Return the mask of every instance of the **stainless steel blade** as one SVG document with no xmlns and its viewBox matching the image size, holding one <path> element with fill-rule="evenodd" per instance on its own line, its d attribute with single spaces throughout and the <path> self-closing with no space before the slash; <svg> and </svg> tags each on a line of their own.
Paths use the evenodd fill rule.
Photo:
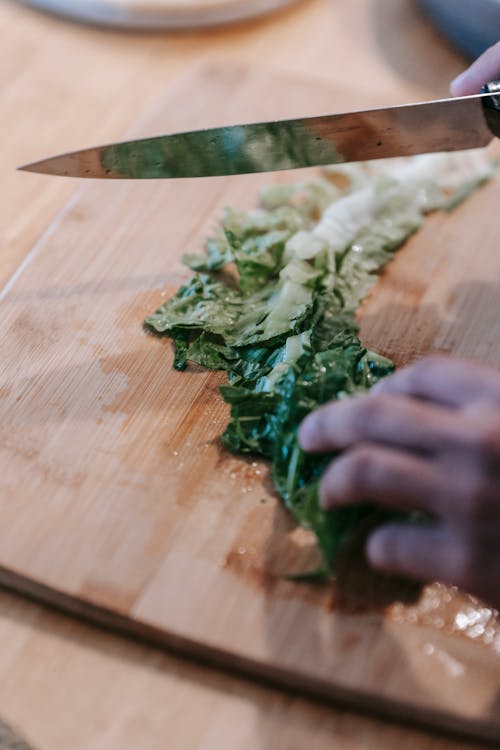
<svg viewBox="0 0 500 750">
<path fill-rule="evenodd" d="M 487 93 L 476 96 L 440 100 L 416 104 L 300 119 L 223 127 L 136 140 L 73 152 L 19 167 L 24 170 L 54 175 L 93 178 L 179 178 L 230 175 L 274 171 L 431 152 L 453 151 L 485 146 L 492 140 L 493 134 L 487 125 L 482 101 L 495 96 Z"/>
</svg>

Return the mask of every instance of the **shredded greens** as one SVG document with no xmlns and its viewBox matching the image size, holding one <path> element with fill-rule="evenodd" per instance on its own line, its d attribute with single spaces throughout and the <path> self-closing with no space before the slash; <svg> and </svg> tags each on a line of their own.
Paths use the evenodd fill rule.
<svg viewBox="0 0 500 750">
<path fill-rule="evenodd" d="M 323 575 L 332 573 L 340 546 L 375 509 L 368 504 L 325 512 L 318 505 L 318 482 L 332 455 L 312 456 L 301 451 L 296 434 L 303 418 L 323 402 L 365 392 L 394 368 L 389 360 L 364 348 L 357 335 L 355 312 L 382 269 L 430 211 L 452 208 L 492 174 L 493 166 L 480 151 L 457 155 L 434 155 L 360 165 L 327 167 L 323 178 L 311 183 L 269 186 L 261 192 L 261 207 L 247 212 L 227 209 L 221 224 L 207 242 L 205 255 L 186 255 L 184 261 L 196 275 L 144 322 L 155 334 L 167 334 L 175 341 L 175 368 L 181 370 L 190 362 L 227 372 L 228 383 L 219 390 L 231 409 L 231 419 L 221 439 L 231 451 L 259 455 L 270 460 L 275 488 L 298 524 L 314 532 L 324 564 Z"/>
</svg>

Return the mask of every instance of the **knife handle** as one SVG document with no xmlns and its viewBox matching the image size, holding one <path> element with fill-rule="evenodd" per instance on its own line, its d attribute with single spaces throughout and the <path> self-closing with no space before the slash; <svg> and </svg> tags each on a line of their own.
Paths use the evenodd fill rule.
<svg viewBox="0 0 500 750">
<path fill-rule="evenodd" d="M 494 81 L 484 85 L 480 93 L 488 93 L 496 95 L 483 101 L 483 109 L 489 128 L 496 137 L 500 138 L 500 81 Z"/>
</svg>

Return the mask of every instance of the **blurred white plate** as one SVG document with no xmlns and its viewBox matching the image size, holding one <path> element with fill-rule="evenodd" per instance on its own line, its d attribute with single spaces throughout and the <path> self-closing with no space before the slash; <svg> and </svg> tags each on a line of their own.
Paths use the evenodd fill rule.
<svg viewBox="0 0 500 750">
<path fill-rule="evenodd" d="M 127 28 L 188 28 L 212 25 L 247 19 L 263 14 L 294 3 L 299 0 L 20 0 L 25 4 L 80 21 Z"/>
</svg>

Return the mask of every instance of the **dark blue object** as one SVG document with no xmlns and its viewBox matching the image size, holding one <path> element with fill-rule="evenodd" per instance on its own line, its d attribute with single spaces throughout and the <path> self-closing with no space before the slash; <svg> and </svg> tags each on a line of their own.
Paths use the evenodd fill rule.
<svg viewBox="0 0 500 750">
<path fill-rule="evenodd" d="M 500 0 L 419 0 L 421 6 L 440 30 L 444 34 L 469 57 L 476 58 L 490 46 L 500 40 Z"/>
</svg>

